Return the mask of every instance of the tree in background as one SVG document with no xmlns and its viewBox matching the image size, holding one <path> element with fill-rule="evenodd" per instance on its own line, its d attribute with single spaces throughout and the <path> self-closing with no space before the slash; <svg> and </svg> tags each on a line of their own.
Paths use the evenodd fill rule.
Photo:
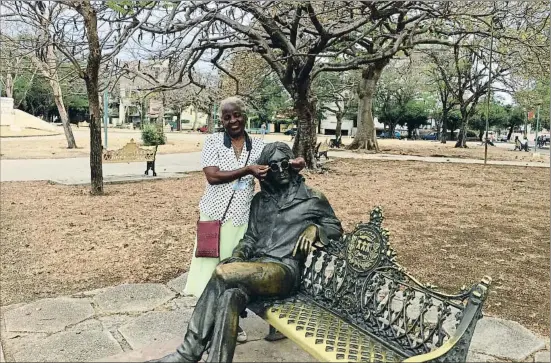
<svg viewBox="0 0 551 363">
<path fill-rule="evenodd" d="M 490 128 L 495 128 L 506 127 L 508 121 L 509 115 L 505 106 L 499 103 L 494 100 L 490 105 L 489 113 L 488 118 L 488 123 Z M 486 120 L 487 110 L 485 102 L 484 104 L 479 104 L 474 115 L 473 116 L 471 122 L 471 129 L 478 131 L 478 138 L 481 142 L 483 140 L 485 129 L 486 131 Z"/>
<path fill-rule="evenodd" d="M 428 55 L 427 58 L 433 61 L 428 63 L 426 71 L 428 82 L 435 90 L 438 98 L 439 109 L 434 112 L 438 127 L 437 131 L 438 135 L 437 136 L 440 141 L 445 144 L 447 141 L 449 124 L 448 124 L 450 112 L 459 104 L 446 80 L 452 73 L 453 69 L 451 68 L 453 64 L 452 58 L 449 54 L 439 53 L 440 54 L 434 53 L 430 48 L 423 51 Z"/>
<path fill-rule="evenodd" d="M 425 74 L 422 70 L 423 63 L 420 57 L 415 60 L 405 59 L 397 59 L 392 61 L 387 67 L 383 73 L 379 81 L 376 96 L 375 110 L 380 122 L 384 124 L 391 139 L 395 134 L 395 129 L 397 125 L 408 127 L 408 137 L 412 137 L 412 131 L 417 128 L 427 123 L 428 109 L 426 102 L 423 98 L 427 92 Z M 419 56 L 422 54 L 415 54 Z"/>
<path fill-rule="evenodd" d="M 258 124 L 276 122 L 276 128 L 279 121 L 275 120 L 275 116 L 278 111 L 285 109 L 292 105 L 291 99 L 287 91 L 273 72 L 260 55 L 249 51 L 241 51 L 237 50 L 228 52 L 225 61 L 221 61 L 218 65 L 221 75 L 221 98 L 237 95 L 245 99 L 250 105 L 256 116 L 251 116 L 250 121 L 258 120 Z"/>
<path fill-rule="evenodd" d="M 447 13 L 447 7 L 436 3 L 429 4 L 413 2 L 294 2 L 290 1 L 259 3 L 255 1 L 242 1 L 230 3 L 210 2 L 193 3 L 181 2 L 176 4 L 153 22 L 140 27 L 151 34 L 181 34 L 176 38 L 189 40 L 185 46 L 199 54 L 203 54 L 225 74 L 227 70 L 223 63 L 225 53 L 237 49 L 242 50 L 247 49 L 259 54 L 274 73 L 291 97 L 298 120 L 298 131 L 293 148 L 296 155 L 304 156 L 308 167 L 315 168 L 315 160 L 317 99 L 312 92 L 312 83 L 321 73 L 351 70 L 380 62 L 384 62 L 398 52 L 426 42 L 432 35 L 425 23 L 428 19 Z M 360 81 L 359 126 L 354 148 L 376 148 L 372 116 L 370 121 L 372 133 L 370 137 L 361 120 L 370 118 L 375 82 L 369 77 Z M 379 70 L 372 71 L 368 69 L 365 74 L 380 74 Z M 442 38 L 430 41 L 445 42 Z M 366 88 L 371 95 L 364 95 Z"/>
<path fill-rule="evenodd" d="M 356 97 L 355 91 L 358 79 L 358 72 L 347 71 L 345 72 L 328 72 L 320 74 L 313 82 L 313 91 L 316 96 L 318 107 L 323 116 L 325 112 L 333 114 L 337 120 L 335 134 L 337 139 L 341 137 L 342 125 L 343 119 L 350 114 L 350 109 L 353 104 Z M 319 120 L 323 119 L 320 116 Z"/>
<path fill-rule="evenodd" d="M 26 30 L 25 34 L 38 34 L 30 40 L 38 40 L 37 56 L 46 78 L 57 84 L 53 94 L 57 104 L 61 99 L 59 81 L 56 77 L 58 57 L 70 63 L 75 75 L 84 81 L 88 99 L 90 123 L 90 155 L 91 195 L 103 194 L 101 122 L 101 109 L 99 93 L 111 83 L 115 80 L 112 73 L 114 67 L 109 66 L 143 21 L 147 21 L 155 5 L 155 2 L 124 2 L 116 6 L 112 3 L 87 0 L 62 0 L 55 2 L 38 2 L 16 1 L 1 4 L 9 10 L 3 13 L 2 17 L 21 25 Z M 63 125 L 67 136 L 71 131 L 66 113 L 63 106 L 60 110 L 61 118 L 66 120 Z M 74 141 L 68 135 L 68 141 L 71 147 L 75 146 Z M 100 68 L 105 72 L 100 82 Z M 97 31 L 101 25 L 102 31 Z"/>
<path fill-rule="evenodd" d="M 64 59 L 57 54 L 54 43 L 54 30 L 50 26 L 59 19 L 63 10 L 63 5 L 53 2 L 49 3 L 39 2 L 25 3 L 15 2 L 4 4 L 7 9 L 8 21 L 15 21 L 12 25 L 24 24 L 22 26 L 26 30 L 23 34 L 18 30 L 9 34 L 3 33 L 2 42 L 10 48 L 18 48 L 22 59 L 26 59 L 34 65 L 35 69 L 39 70 L 42 76 L 47 79 L 52 90 L 53 96 L 63 127 L 69 150 L 77 147 L 72 131 L 61 87 L 60 66 L 64 63 Z"/>
</svg>

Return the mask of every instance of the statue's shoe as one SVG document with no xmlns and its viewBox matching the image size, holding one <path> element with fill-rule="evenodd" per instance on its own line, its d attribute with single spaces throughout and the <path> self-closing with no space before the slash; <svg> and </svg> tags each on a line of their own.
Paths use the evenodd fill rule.
<svg viewBox="0 0 551 363">
<path fill-rule="evenodd" d="M 149 363 L 152 362 L 163 363 L 195 363 L 198 361 L 194 361 L 187 359 L 179 353 L 178 352 L 174 352 L 163 357 L 155 360 L 150 360 L 145 363 Z"/>
</svg>

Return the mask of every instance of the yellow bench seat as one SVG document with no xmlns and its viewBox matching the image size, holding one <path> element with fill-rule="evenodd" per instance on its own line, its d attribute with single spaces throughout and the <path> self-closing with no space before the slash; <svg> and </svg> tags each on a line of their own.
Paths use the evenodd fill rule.
<svg viewBox="0 0 551 363">
<path fill-rule="evenodd" d="M 293 341 L 317 360 L 327 362 L 401 362 L 406 358 L 399 355 L 381 343 L 376 339 L 347 323 L 336 315 L 310 302 L 304 301 L 299 297 L 266 309 L 265 320 L 281 333 Z"/>
</svg>

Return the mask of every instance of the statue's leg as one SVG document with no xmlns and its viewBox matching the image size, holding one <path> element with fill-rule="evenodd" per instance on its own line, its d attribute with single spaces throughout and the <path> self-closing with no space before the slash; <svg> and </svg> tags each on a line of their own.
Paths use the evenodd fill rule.
<svg viewBox="0 0 551 363">
<path fill-rule="evenodd" d="M 157 360 L 153 360 L 149 362 L 198 362 L 202 356 L 208 343 L 211 339 L 215 322 L 216 315 L 219 309 L 220 298 L 228 287 L 220 276 L 215 273 L 210 279 L 198 301 L 190 319 L 183 343 L 177 348 L 175 353 L 170 354 Z"/>
<path fill-rule="evenodd" d="M 240 288 L 233 288 L 225 291 L 220 299 L 219 309 L 216 315 L 216 319 L 207 362 L 232 362 L 237 340 L 237 334 L 240 312 L 246 308 L 249 298 L 246 292 Z"/>
<path fill-rule="evenodd" d="M 225 265 L 217 266 L 215 274 L 224 281 L 227 287 L 233 287 L 226 290 L 221 297 L 212 339 L 212 344 L 207 362 L 232 362 L 236 344 L 239 315 L 245 308 L 250 298 L 260 296 L 287 296 L 293 287 L 295 278 L 290 270 L 281 264 L 268 262 L 238 262 Z"/>
</svg>

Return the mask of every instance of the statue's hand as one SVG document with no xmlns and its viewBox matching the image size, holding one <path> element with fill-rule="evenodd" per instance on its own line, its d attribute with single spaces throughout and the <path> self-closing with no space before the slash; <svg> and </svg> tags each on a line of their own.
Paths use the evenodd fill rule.
<svg viewBox="0 0 551 363">
<path fill-rule="evenodd" d="M 299 237 L 297 243 L 293 252 L 293 256 L 296 256 L 297 252 L 306 255 L 314 250 L 314 244 L 318 237 L 318 230 L 315 225 L 311 225 L 305 229 Z"/>
<path fill-rule="evenodd" d="M 240 257 L 236 257 L 232 256 L 232 257 L 227 258 L 221 261 L 220 264 L 226 264 L 238 262 L 243 262 L 244 260 Z"/>
</svg>

